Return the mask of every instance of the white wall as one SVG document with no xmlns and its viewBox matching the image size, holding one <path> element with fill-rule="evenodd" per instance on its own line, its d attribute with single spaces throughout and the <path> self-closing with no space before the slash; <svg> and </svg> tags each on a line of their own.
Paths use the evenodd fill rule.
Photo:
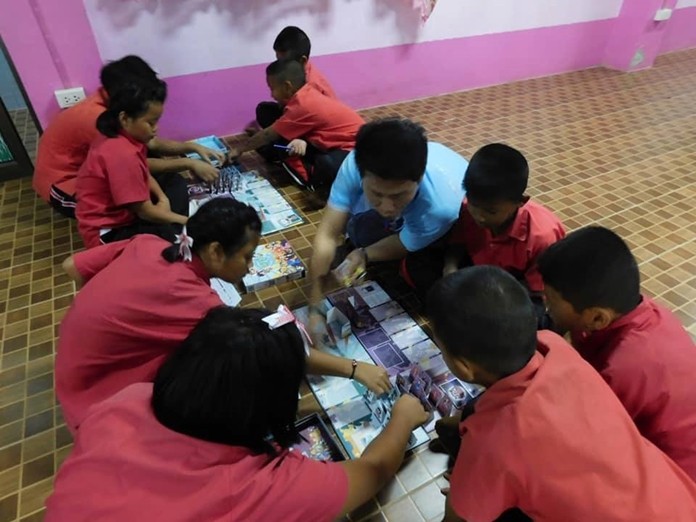
<svg viewBox="0 0 696 522">
<path fill-rule="evenodd" d="M 413 0 L 83 0 L 102 59 L 113 59 L 131 53 L 140 55 L 157 67 L 159 73 L 167 77 L 269 62 L 273 59 L 272 42 L 279 30 L 286 25 L 298 25 L 308 32 L 312 40 L 315 55 L 330 54 L 413 43 L 505 32 L 612 18 L 618 15 L 623 0 L 439 0 L 431 17 L 425 25 L 420 24 L 419 11 L 412 9 Z"/>
<path fill-rule="evenodd" d="M 696 0 L 678 0 L 676 6 L 677 9 L 691 7 L 696 7 Z M 693 31 L 696 32 L 696 26 Z"/>
</svg>

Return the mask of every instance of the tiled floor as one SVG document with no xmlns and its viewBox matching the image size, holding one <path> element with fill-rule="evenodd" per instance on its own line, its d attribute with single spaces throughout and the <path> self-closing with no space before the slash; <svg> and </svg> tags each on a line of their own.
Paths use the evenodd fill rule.
<svg viewBox="0 0 696 522">
<path fill-rule="evenodd" d="M 664 56 L 649 70 L 629 75 L 601 69 L 595 69 L 384 107 L 364 112 L 368 118 L 399 114 L 425 123 L 433 140 L 442 141 L 468 157 L 483 143 L 503 140 L 520 148 L 532 162 L 531 195 L 556 211 L 570 229 L 595 222 L 614 228 L 628 240 L 640 262 L 645 290 L 674 309 L 692 335 L 696 337 L 696 137 L 696 50 Z M 74 289 L 59 269 L 60 261 L 81 245 L 73 223 L 56 215 L 33 195 L 29 179 L 5 183 L 0 190 L 0 300 L 2 348 L 0 355 L 0 520 L 42 520 L 42 502 L 50 491 L 53 474 L 70 449 L 71 442 L 52 392 L 53 346 L 57 325 L 71 301 Z M 445 460 L 425 450 L 410 458 L 393 483 L 353 518 L 405 522 L 439 518 L 444 502 L 438 491 Z M 284 233 L 306 260 L 321 214 L 299 189 L 282 182 L 284 192 L 304 213 L 307 223 Z M 304 303 L 307 281 L 294 282 L 245 297 L 245 305 L 263 304 L 271 309 L 282 301 L 293 307 Z M 388 282 L 387 288 L 413 308 L 413 301 L 396 282 Z"/>
<path fill-rule="evenodd" d="M 32 162 L 34 162 L 36 158 L 36 154 L 38 143 L 38 131 L 34 122 L 28 109 L 18 109 L 9 111 L 12 120 Z"/>
</svg>

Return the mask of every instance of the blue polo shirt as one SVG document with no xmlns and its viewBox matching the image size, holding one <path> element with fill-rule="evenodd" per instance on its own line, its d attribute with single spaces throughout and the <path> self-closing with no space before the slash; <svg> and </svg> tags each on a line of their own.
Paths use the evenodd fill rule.
<svg viewBox="0 0 696 522">
<path fill-rule="evenodd" d="M 405 209 L 402 216 L 404 222 L 398 236 L 407 250 L 412 252 L 422 249 L 442 237 L 451 227 L 458 217 L 464 195 L 463 182 L 468 163 L 461 155 L 439 143 L 429 142 L 426 170 L 415 198 Z M 363 191 L 362 182 L 353 151 L 346 158 L 340 168 L 332 187 L 328 203 L 331 208 L 354 215 L 360 214 L 371 209 Z"/>
</svg>

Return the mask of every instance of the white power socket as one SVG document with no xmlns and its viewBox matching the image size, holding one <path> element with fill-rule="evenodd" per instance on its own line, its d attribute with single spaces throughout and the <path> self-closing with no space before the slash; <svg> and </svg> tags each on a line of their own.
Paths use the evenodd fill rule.
<svg viewBox="0 0 696 522">
<path fill-rule="evenodd" d="M 60 108 L 64 109 L 72 106 L 85 99 L 86 97 L 85 92 L 83 87 L 73 88 L 60 90 L 56 90 L 54 93 L 58 104 Z"/>
<path fill-rule="evenodd" d="M 654 21 L 659 21 L 657 22 L 669 20 L 671 18 L 673 10 L 669 8 L 662 8 L 657 11 L 654 18 Z"/>
</svg>

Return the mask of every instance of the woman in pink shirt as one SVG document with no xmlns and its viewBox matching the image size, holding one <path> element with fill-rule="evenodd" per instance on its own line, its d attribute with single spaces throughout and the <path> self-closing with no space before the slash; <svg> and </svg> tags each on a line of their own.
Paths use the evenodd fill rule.
<svg viewBox="0 0 696 522">
<path fill-rule="evenodd" d="M 341 463 L 314 461 L 290 449 L 299 438 L 294 423 L 297 411 L 299 386 L 305 374 L 305 349 L 301 334 L 292 322 L 273 328 L 267 324 L 268 312 L 221 307 L 211 310 L 159 370 L 153 383 L 133 384 L 90 410 L 78 433 L 73 451 L 57 474 L 53 496 L 48 499 L 46 521 L 121 521 L 125 520 L 298 522 L 331 520 L 354 509 L 374 495 L 399 468 L 411 431 L 429 417 L 416 397 L 402 397 L 394 406 L 390 423 L 357 460 Z"/>
</svg>

